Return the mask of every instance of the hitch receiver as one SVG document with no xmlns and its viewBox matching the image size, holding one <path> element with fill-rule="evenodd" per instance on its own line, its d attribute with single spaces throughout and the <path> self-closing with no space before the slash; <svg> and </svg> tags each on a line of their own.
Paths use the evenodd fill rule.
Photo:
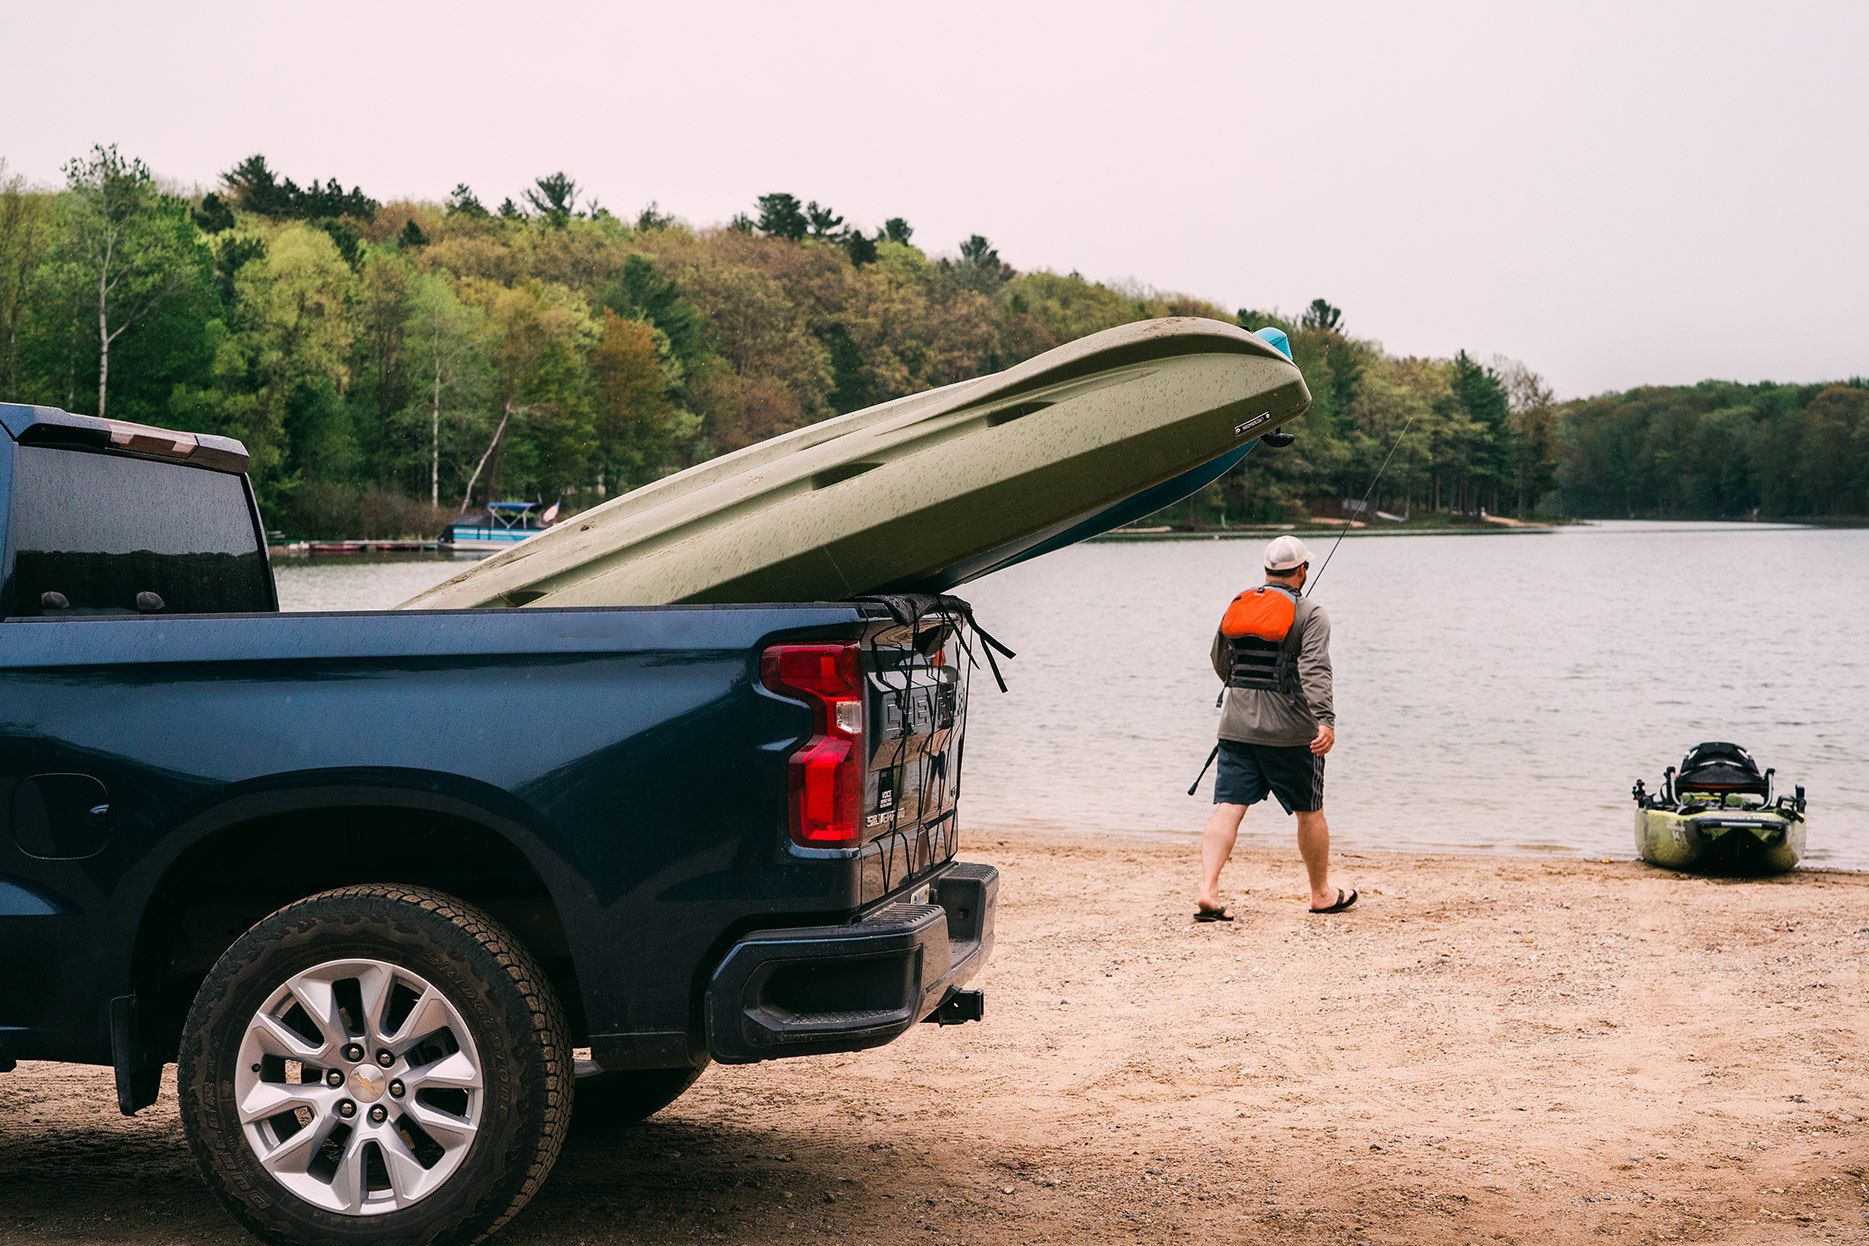
<svg viewBox="0 0 1869 1246">
<path fill-rule="evenodd" d="M 984 1013 L 984 993 L 978 990 L 964 990 L 955 988 L 949 990 L 935 1010 L 926 1017 L 923 1021 L 945 1026 L 980 1021 Z"/>
</svg>

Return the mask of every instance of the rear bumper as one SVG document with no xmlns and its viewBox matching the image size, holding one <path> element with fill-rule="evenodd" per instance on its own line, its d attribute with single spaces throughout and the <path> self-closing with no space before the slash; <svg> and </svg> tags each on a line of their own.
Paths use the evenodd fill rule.
<svg viewBox="0 0 1869 1246">
<path fill-rule="evenodd" d="M 705 1006 L 707 1048 L 714 1059 L 724 1063 L 743 1063 L 791 1056 L 860 1050 L 890 1042 L 936 1011 L 949 994 L 969 981 L 990 956 L 999 874 L 990 866 L 954 863 L 931 877 L 928 904 L 892 903 L 858 921 L 843 925 L 767 930 L 748 935 L 730 950 L 710 980 Z"/>
</svg>

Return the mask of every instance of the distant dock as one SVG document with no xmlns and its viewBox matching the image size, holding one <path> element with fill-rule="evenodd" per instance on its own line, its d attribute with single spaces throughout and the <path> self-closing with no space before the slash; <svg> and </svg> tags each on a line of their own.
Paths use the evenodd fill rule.
<svg viewBox="0 0 1869 1246">
<path fill-rule="evenodd" d="M 437 540 L 391 539 L 365 539 L 359 540 L 298 542 L 269 546 L 269 552 L 274 556 L 338 556 L 372 554 L 434 553 L 449 550 L 449 546 Z"/>
</svg>

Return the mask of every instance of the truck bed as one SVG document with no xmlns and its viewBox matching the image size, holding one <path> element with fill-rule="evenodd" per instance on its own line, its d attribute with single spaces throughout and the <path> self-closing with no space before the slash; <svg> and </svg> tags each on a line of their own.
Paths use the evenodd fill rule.
<svg viewBox="0 0 1869 1246">
<path fill-rule="evenodd" d="M 902 625 L 874 602 L 776 605 L 78 618 L 8 622 L 0 659 L 0 779 L 69 776 L 37 785 L 47 843 L 37 855 L 0 840 L 0 1047 L 18 1058 L 160 1063 L 179 1024 L 180 1007 L 218 949 L 277 903 L 355 878 L 438 871 L 541 947 L 582 1038 L 618 1065 L 694 1063 L 706 978 L 733 942 L 754 929 L 848 922 L 900 896 L 952 857 L 964 680 L 947 708 L 877 687 L 871 743 L 879 760 L 939 744 L 944 790 L 872 825 L 858 849 L 801 850 L 786 837 L 787 760 L 810 729 L 806 708 L 761 686 L 760 653 L 789 639 L 876 643 Z"/>
</svg>

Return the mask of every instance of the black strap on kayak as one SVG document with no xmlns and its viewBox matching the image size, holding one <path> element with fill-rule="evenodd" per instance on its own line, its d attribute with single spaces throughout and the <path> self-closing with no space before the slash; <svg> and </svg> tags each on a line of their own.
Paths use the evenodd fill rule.
<svg viewBox="0 0 1869 1246">
<path fill-rule="evenodd" d="M 988 666 L 1001 692 L 1009 691 L 995 654 L 1014 660 L 1017 654 L 978 624 L 972 604 L 960 597 L 944 594 L 868 594 L 853 599 L 882 605 L 895 621 L 919 631 L 923 618 L 934 608 L 944 609 L 961 617 L 967 627 L 957 630 L 957 638 L 970 666 L 978 667 L 979 662 L 971 642 L 970 633 L 977 634 L 985 651 Z"/>
<path fill-rule="evenodd" d="M 978 624 L 972 605 L 964 599 L 950 595 L 940 595 L 936 599 L 941 605 L 960 614 L 969 626 L 967 630 L 978 635 L 986 655 L 988 665 L 1001 693 L 1007 692 L 1008 688 L 995 657 L 996 652 L 1010 660 L 1016 658 L 1017 654 Z M 965 632 L 961 636 L 962 647 L 971 664 L 978 666 L 977 660 Z"/>
<path fill-rule="evenodd" d="M 1209 754 L 1194 782 L 1186 791 L 1189 796 L 1195 795 L 1198 788 L 1205 775 L 1217 757 L 1220 750 L 1220 745 L 1217 741 Z"/>
</svg>

